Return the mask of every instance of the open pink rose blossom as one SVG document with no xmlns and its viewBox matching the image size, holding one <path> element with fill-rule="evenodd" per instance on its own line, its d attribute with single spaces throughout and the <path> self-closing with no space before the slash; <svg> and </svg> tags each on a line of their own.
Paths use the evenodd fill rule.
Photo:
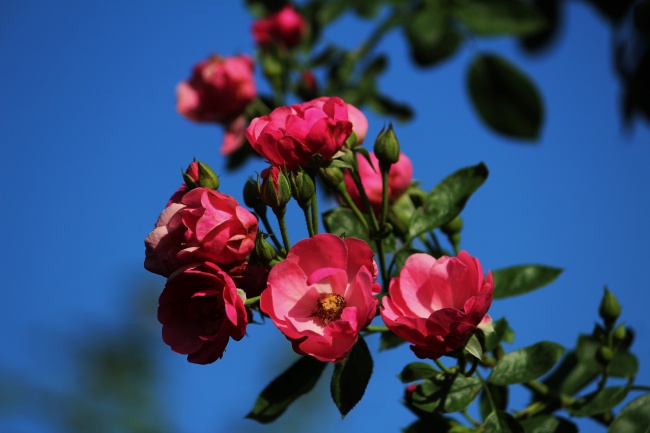
<svg viewBox="0 0 650 433">
<path fill-rule="evenodd" d="M 382 198 L 382 177 L 378 160 L 374 153 L 370 153 L 370 158 L 372 162 L 372 168 L 366 158 L 357 153 L 358 170 L 364 189 L 373 208 L 377 211 L 381 210 Z M 389 202 L 393 202 L 406 192 L 411 184 L 413 173 L 413 167 L 411 161 L 404 153 L 400 153 L 398 161 L 392 165 L 389 171 Z M 346 171 L 344 179 L 347 191 L 354 202 L 361 210 L 365 209 L 365 206 L 357 188 L 350 173 Z"/>
<path fill-rule="evenodd" d="M 247 105 L 256 97 L 257 93 L 253 74 L 254 66 L 253 60 L 248 55 L 242 55 L 227 57 L 213 55 L 206 60 L 199 62 L 193 69 L 192 76 L 187 80 L 180 83 L 177 88 L 177 109 L 179 113 L 192 120 L 203 122 L 217 122 L 226 124 L 242 114 Z"/>
<path fill-rule="evenodd" d="M 299 166 L 307 167 L 315 155 L 319 154 L 321 160 L 328 161 L 339 151 L 352 131 L 352 124 L 348 119 L 348 108 L 345 102 L 337 97 L 330 97 L 319 107 L 311 101 L 290 106 L 282 106 L 275 109 L 268 115 L 253 119 L 245 133 L 248 140 L 255 151 L 265 158 L 273 165 L 284 167 L 290 171 Z"/>
<path fill-rule="evenodd" d="M 182 198 L 180 203 L 173 203 L 162 212 L 153 230 L 145 240 L 145 268 L 150 271 L 167 277 L 181 265 L 206 260 L 225 267 L 242 262 L 254 249 L 258 226 L 257 218 L 242 206 L 231 196 L 203 187 L 198 187 L 186 193 Z"/>
<path fill-rule="evenodd" d="M 484 278 L 480 261 L 462 250 L 457 257 L 442 257 L 437 259 L 427 254 L 413 254 L 407 260 L 398 277 L 392 279 L 389 286 L 389 296 L 382 298 L 381 316 L 390 330 L 398 336 L 412 344 L 411 349 L 420 358 L 436 359 L 449 352 L 462 347 L 471 333 L 480 325 L 491 325 L 491 319 L 487 312 L 492 302 L 494 285 L 491 272 Z"/>
<path fill-rule="evenodd" d="M 204 364 L 211 363 L 222 357 L 229 339 L 241 340 L 244 335 L 248 321 L 247 311 L 242 299 L 238 294 L 235 284 L 231 278 L 216 265 L 207 262 L 183 267 L 171 275 L 159 299 L 158 319 L 163 326 L 162 333 L 163 341 L 177 353 L 186 354 L 189 362 Z"/>
<path fill-rule="evenodd" d="M 261 295 L 260 306 L 263 312 L 269 315 L 277 327 L 292 343 L 295 352 L 312 356 L 323 362 L 336 362 L 344 359 L 356 342 L 360 331 L 369 324 L 375 315 L 378 302 L 375 296 L 381 288 L 376 282 L 377 270 L 370 247 L 364 241 L 353 238 L 342 239 L 333 234 L 321 234 L 300 241 L 292 247 L 286 259 L 274 266 L 269 274 L 267 288 Z"/>
<path fill-rule="evenodd" d="M 352 131 L 356 134 L 357 144 L 362 144 L 365 140 L 368 129 L 368 121 L 365 115 L 357 108 L 351 104 L 346 104 L 348 111 L 348 119 L 352 124 Z M 324 96 L 305 102 L 305 105 L 316 107 L 322 109 L 325 102 L 329 100 L 331 97 Z"/>
</svg>

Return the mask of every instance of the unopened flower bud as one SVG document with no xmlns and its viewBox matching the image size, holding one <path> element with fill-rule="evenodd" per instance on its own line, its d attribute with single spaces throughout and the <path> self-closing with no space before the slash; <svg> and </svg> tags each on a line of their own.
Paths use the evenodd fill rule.
<svg viewBox="0 0 650 433">
<path fill-rule="evenodd" d="M 394 132 L 392 124 L 390 122 L 388 129 L 381 131 L 376 139 L 374 147 L 374 152 L 378 159 L 381 167 L 388 167 L 398 161 L 400 156 L 400 144 Z"/>
<path fill-rule="evenodd" d="M 603 320 L 607 328 L 611 328 L 615 323 L 621 313 L 621 307 L 618 301 L 614 295 L 605 287 L 604 294 L 599 307 L 599 315 Z"/>
<path fill-rule="evenodd" d="M 624 341 L 626 340 L 627 334 L 625 326 L 621 322 L 615 330 L 613 336 L 615 340 L 619 342 Z"/>
<path fill-rule="evenodd" d="M 278 166 L 271 166 L 263 171 L 261 174 L 262 179 L 263 179 L 260 193 L 265 204 L 270 207 L 275 213 L 284 212 L 286 205 L 291 200 L 291 188 L 286 176 Z"/>
<path fill-rule="evenodd" d="M 264 212 L 266 206 L 260 194 L 260 187 L 258 182 L 250 177 L 249 177 L 244 186 L 243 193 L 244 203 L 250 208 L 254 209 L 256 213 Z"/>
<path fill-rule="evenodd" d="M 441 227 L 441 231 L 447 235 L 452 235 L 452 234 L 461 232 L 463 227 L 463 223 L 462 219 L 459 215 Z"/>
<path fill-rule="evenodd" d="M 340 183 L 343 182 L 344 177 L 344 173 L 340 168 L 336 167 L 328 167 L 326 168 L 320 168 L 319 171 L 325 183 L 329 186 L 333 188 L 337 188 Z"/>
<path fill-rule="evenodd" d="M 315 193 L 315 186 L 312 179 L 304 170 L 300 169 L 291 174 L 291 189 L 293 198 L 295 199 L 301 207 L 307 206 L 311 201 Z"/>
<path fill-rule="evenodd" d="M 613 353 L 612 349 L 606 346 L 600 346 L 596 354 L 596 357 L 597 361 L 604 365 L 606 365 L 610 363 L 613 357 Z"/>
<path fill-rule="evenodd" d="M 198 182 L 199 186 L 208 188 L 213 190 L 217 190 L 219 186 L 220 182 L 218 177 L 211 167 L 204 163 L 199 161 L 198 164 Z"/>
<path fill-rule="evenodd" d="M 264 235 L 259 235 L 256 240 L 255 250 L 256 254 L 262 262 L 262 263 L 266 264 L 272 261 L 276 257 L 277 253 L 274 247 L 270 243 L 266 241 Z"/>
</svg>

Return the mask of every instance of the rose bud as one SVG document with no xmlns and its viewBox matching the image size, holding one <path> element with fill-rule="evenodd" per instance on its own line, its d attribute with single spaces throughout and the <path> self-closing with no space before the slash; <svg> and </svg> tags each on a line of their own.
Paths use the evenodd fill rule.
<svg viewBox="0 0 650 433">
<path fill-rule="evenodd" d="M 302 16 L 290 5 L 286 5 L 280 10 L 270 14 L 265 18 L 259 19 L 254 22 L 251 30 L 255 41 L 262 46 L 269 46 L 272 44 L 277 44 L 286 48 L 292 48 L 300 44 L 306 32 L 306 23 Z"/>
</svg>

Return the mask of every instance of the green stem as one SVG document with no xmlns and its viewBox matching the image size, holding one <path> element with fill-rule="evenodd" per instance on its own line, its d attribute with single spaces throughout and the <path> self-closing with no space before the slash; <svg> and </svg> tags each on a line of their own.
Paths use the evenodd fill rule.
<svg viewBox="0 0 650 433">
<path fill-rule="evenodd" d="M 363 224 L 364 228 L 369 229 L 369 223 L 366 217 L 359 209 L 353 201 L 350 196 L 344 184 L 340 183 L 338 189 L 339 193 L 344 200 L 346 205 L 350 208 L 361 223 Z"/>
<path fill-rule="evenodd" d="M 467 409 L 463 409 L 461 412 L 461 413 L 466 420 L 473 425 L 477 427 L 481 425 L 481 423 L 474 419 L 467 411 Z"/>
<path fill-rule="evenodd" d="M 305 219 L 309 235 L 309 237 L 313 237 L 315 235 L 314 230 L 312 218 L 310 210 L 312 208 L 308 205 L 304 205 L 306 206 L 301 206 Z"/>
<path fill-rule="evenodd" d="M 365 328 L 365 329 L 368 333 L 372 333 L 385 332 L 389 331 L 389 328 L 386 326 L 376 326 L 370 325 Z"/>
<path fill-rule="evenodd" d="M 266 212 L 260 213 L 258 211 L 258 215 L 262 222 L 265 228 L 276 248 L 277 249 L 281 251 L 282 247 L 279 241 L 275 235 L 270 225 Z"/>
<path fill-rule="evenodd" d="M 285 251 L 288 253 L 290 249 L 290 243 L 287 230 L 285 217 L 284 216 L 284 208 L 283 210 L 276 213 L 276 217 L 277 217 L 284 245 Z"/>
<path fill-rule="evenodd" d="M 445 373 L 450 375 L 455 373 L 452 371 L 443 364 L 439 359 L 435 359 L 434 361 L 439 368 Z"/>
<path fill-rule="evenodd" d="M 367 210 L 367 214 L 369 219 L 372 238 L 372 232 L 377 233 L 379 230 L 379 224 L 375 214 L 365 190 L 360 177 L 358 171 L 354 170 L 356 171 L 351 171 L 351 175 L 363 202 Z"/>
<path fill-rule="evenodd" d="M 631 387 L 630 386 L 630 391 L 646 391 L 650 392 L 650 386 L 636 385 Z"/>
<path fill-rule="evenodd" d="M 318 202 L 317 198 L 316 179 L 316 175 L 310 175 L 314 184 L 314 194 L 311 201 L 311 211 L 312 223 L 314 234 L 318 234 L 319 230 L 319 219 Z"/>
<path fill-rule="evenodd" d="M 387 294 L 388 288 L 388 276 L 386 264 L 386 260 L 384 252 L 383 243 L 383 239 L 375 239 L 375 244 L 377 249 L 377 253 L 378 257 L 380 270 L 382 281 L 382 292 Z"/>
<path fill-rule="evenodd" d="M 476 374 L 477 376 L 482 383 L 483 389 L 484 389 L 489 402 L 490 406 L 491 407 L 493 412 L 497 412 L 498 408 L 497 408 L 487 382 L 485 380 L 477 369 Z"/>
<path fill-rule="evenodd" d="M 382 169 L 382 204 L 380 220 L 380 227 L 384 227 L 386 223 L 388 214 L 389 202 L 389 171 L 390 167 L 386 170 Z"/>
<path fill-rule="evenodd" d="M 256 296 L 258 297 L 253 297 L 246 300 L 245 303 L 246 306 L 249 306 L 259 301 L 261 296 Z"/>
</svg>

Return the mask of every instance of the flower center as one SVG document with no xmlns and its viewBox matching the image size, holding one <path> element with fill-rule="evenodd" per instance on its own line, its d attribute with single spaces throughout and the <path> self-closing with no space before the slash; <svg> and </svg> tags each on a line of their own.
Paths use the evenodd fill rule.
<svg viewBox="0 0 650 433">
<path fill-rule="evenodd" d="M 190 319 L 197 327 L 200 335 L 205 336 L 217 334 L 222 326 L 224 318 L 224 310 L 223 301 L 216 296 L 199 296 L 191 299 L 188 306 L 188 314 Z"/>
<path fill-rule="evenodd" d="M 333 321 L 338 320 L 341 316 L 342 312 L 346 305 L 346 302 L 344 297 L 340 295 L 331 293 L 328 293 L 321 296 L 318 300 L 316 309 L 312 314 L 312 316 L 322 319 L 326 325 Z"/>
</svg>

